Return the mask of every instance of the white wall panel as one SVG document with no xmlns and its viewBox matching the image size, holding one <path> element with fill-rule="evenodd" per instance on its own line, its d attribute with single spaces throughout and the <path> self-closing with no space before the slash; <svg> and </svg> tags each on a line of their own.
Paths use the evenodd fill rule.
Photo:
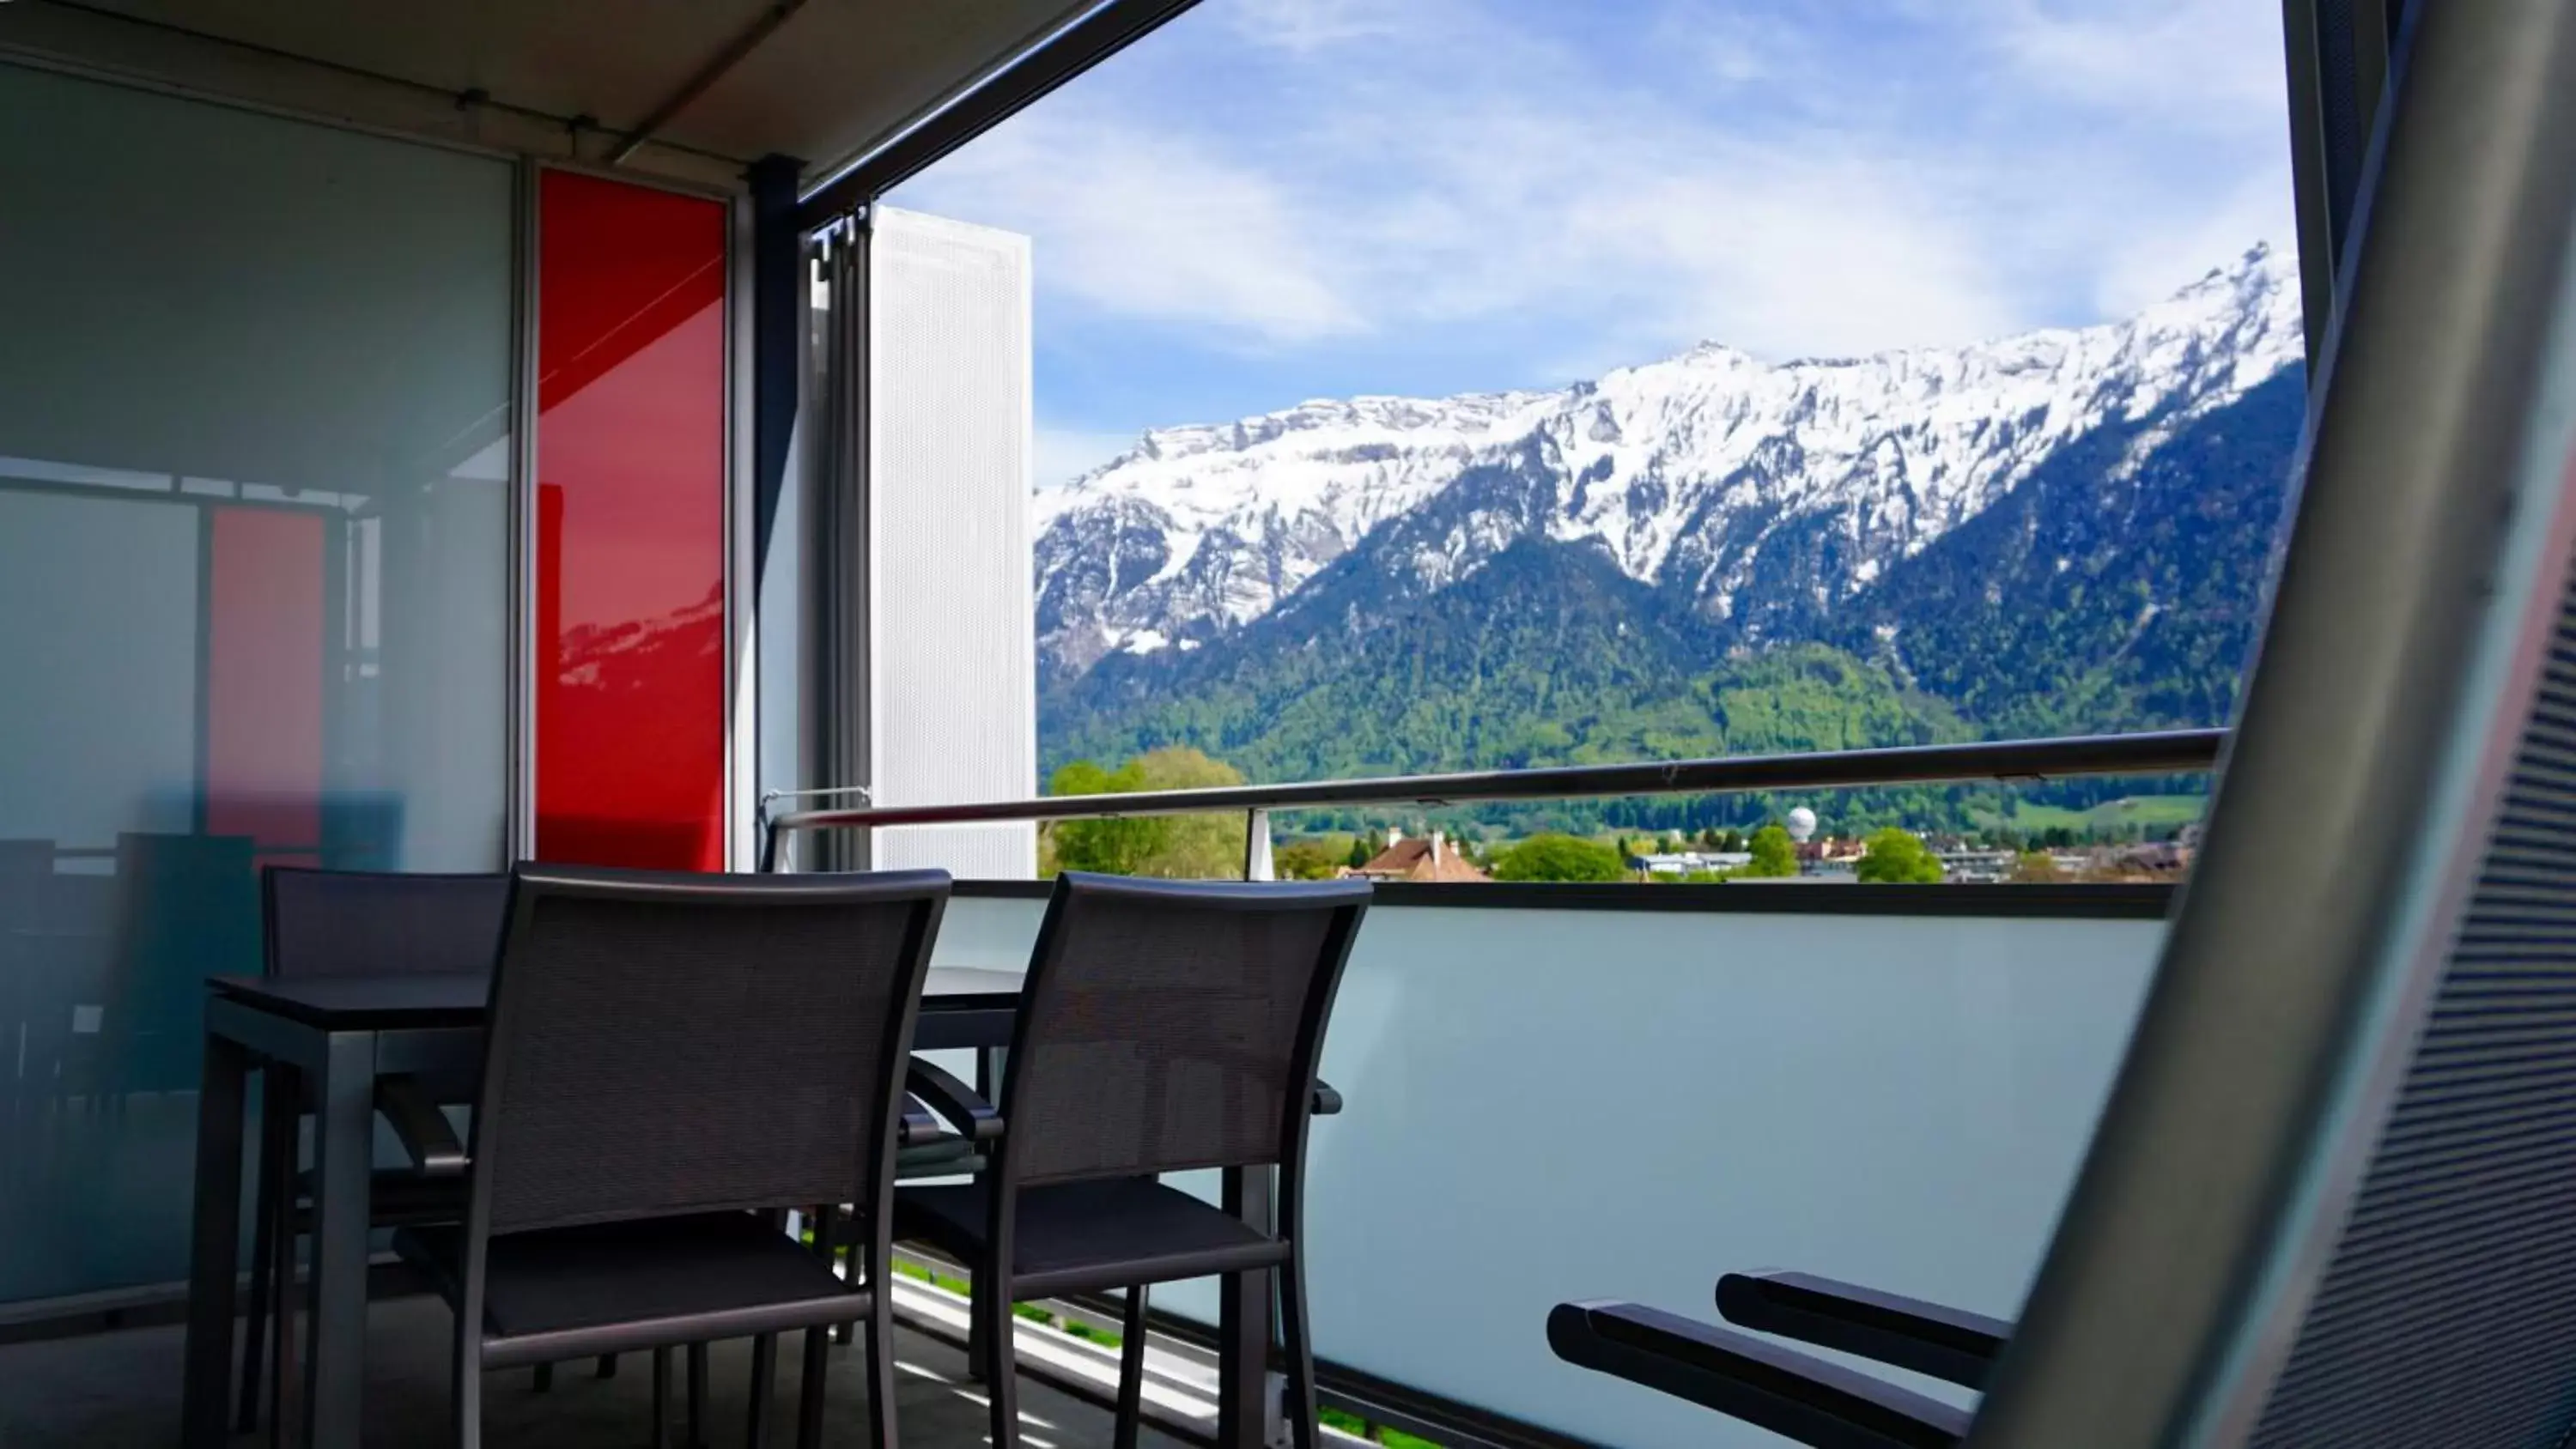
<svg viewBox="0 0 2576 1449">
<path fill-rule="evenodd" d="M 1036 763 L 1030 513 L 1031 377 L 1030 243 L 1015 234 L 882 207 L 875 213 L 869 278 L 869 458 L 871 785 L 880 805 L 940 804 L 1025 797 L 1034 792 Z M 1023 823 L 879 831 L 871 862 L 881 868 L 937 865 L 966 877 L 1027 878 L 1035 871 L 1034 827 Z"/>
</svg>

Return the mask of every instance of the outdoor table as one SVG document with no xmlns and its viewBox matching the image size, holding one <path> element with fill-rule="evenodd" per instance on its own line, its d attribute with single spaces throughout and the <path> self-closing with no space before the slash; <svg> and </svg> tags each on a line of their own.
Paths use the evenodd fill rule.
<svg viewBox="0 0 2576 1449">
<path fill-rule="evenodd" d="M 228 1439 L 248 1069 L 262 1060 L 283 1063 L 303 1073 L 314 1109 L 311 1317 L 302 1421 L 316 1446 L 356 1446 L 361 1436 L 376 1078 L 391 1073 L 470 1074 L 479 1057 L 490 992 L 488 973 L 294 978 L 227 976 L 210 978 L 196 1152 L 182 1441 L 188 1449 L 217 1449 Z M 928 973 L 914 1050 L 1007 1048 L 1019 998 L 1019 972 L 972 967 L 932 967 Z"/>
</svg>

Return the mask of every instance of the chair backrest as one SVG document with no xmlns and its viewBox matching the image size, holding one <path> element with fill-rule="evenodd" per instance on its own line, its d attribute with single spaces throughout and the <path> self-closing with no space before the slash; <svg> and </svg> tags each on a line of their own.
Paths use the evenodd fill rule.
<svg viewBox="0 0 2576 1449">
<path fill-rule="evenodd" d="M 2418 5 L 2338 323 L 2311 422 L 2303 492 L 2203 849 L 2088 1159 L 1969 1441 L 1978 1446 L 2316 1444 L 2553 1445 L 2576 1432 L 2576 597 L 2569 588 L 2576 519 L 2576 8 L 2555 0 Z"/>
<path fill-rule="evenodd" d="M 1262 884 L 1150 881 L 1070 872 L 1059 876 L 1034 948 L 1005 1081 L 1003 1180 L 1028 1184 L 1283 1161 L 1297 1145 L 1333 996 L 1372 889 L 1367 880 Z"/>
<path fill-rule="evenodd" d="M 484 972 L 492 967 L 501 939 L 510 879 L 503 873 L 411 874 L 328 870 L 270 865 L 262 871 L 264 970 L 278 977 Z"/>
<path fill-rule="evenodd" d="M 941 870 L 837 876 L 729 876 L 525 866 L 516 874 L 493 1003 L 474 1144 L 473 1224 L 479 1235 L 719 1210 L 876 1201 L 891 1185 L 903 1081 L 927 963 L 951 882 Z"/>
</svg>

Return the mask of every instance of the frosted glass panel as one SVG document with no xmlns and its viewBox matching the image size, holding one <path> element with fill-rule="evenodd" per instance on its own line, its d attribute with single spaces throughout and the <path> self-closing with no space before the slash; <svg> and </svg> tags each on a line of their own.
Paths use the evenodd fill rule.
<svg viewBox="0 0 2576 1449">
<path fill-rule="evenodd" d="M 0 197 L 33 199 L 0 212 L 0 1064 L 0 1303 L 183 1277 L 204 976 L 258 970 L 257 868 L 271 862 L 414 870 L 492 869 L 502 862 L 505 817 L 512 172 L 507 164 L 0 64 Z"/>
</svg>

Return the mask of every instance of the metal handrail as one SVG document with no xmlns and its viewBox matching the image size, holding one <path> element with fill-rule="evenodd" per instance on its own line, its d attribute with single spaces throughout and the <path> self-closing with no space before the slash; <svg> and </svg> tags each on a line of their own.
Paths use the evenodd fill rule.
<svg viewBox="0 0 2576 1449">
<path fill-rule="evenodd" d="M 1983 780 L 2036 780 L 2067 776 L 2190 773 L 2214 768 L 2228 733 L 2223 728 L 2045 739 L 1693 759 L 1604 766 L 1576 766 L 1047 797 L 1025 800 L 918 806 L 877 806 L 784 812 L 766 823 L 760 869 L 774 869 L 783 837 L 800 830 L 1289 810 L 1392 803 L 1434 806 L 1498 801 L 1839 788 Z"/>
</svg>

